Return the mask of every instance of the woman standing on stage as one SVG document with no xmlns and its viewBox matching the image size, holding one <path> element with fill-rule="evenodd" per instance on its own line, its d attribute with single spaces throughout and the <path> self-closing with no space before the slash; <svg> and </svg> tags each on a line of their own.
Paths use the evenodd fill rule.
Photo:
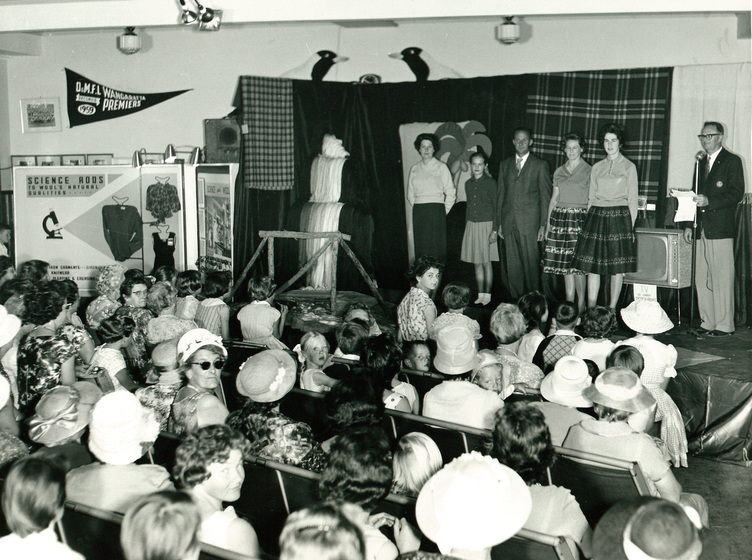
<svg viewBox="0 0 752 560">
<path fill-rule="evenodd" d="M 589 308 L 596 306 L 600 285 L 600 275 L 610 276 L 610 296 L 609 307 L 615 310 L 622 287 L 624 273 L 636 271 L 637 267 L 635 238 L 633 229 L 637 216 L 638 183 L 636 166 L 621 153 L 625 136 L 623 127 L 615 123 L 610 123 L 601 128 L 600 135 L 607 157 L 592 166 L 590 178 L 588 212 L 576 247 L 572 266 L 587 273 L 587 304 Z"/>
</svg>

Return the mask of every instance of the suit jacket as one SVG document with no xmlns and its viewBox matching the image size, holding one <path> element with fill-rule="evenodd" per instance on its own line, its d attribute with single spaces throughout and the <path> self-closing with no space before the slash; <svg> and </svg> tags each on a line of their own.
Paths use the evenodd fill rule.
<svg viewBox="0 0 752 560">
<path fill-rule="evenodd" d="M 530 154 L 518 176 L 515 161 L 516 155 L 501 162 L 499 171 L 498 182 L 499 188 L 498 207 L 497 211 L 500 219 L 502 233 L 510 231 L 516 226 L 520 231 L 526 232 L 531 235 L 537 233 L 540 227 L 546 225 L 548 214 L 548 208 L 552 192 L 552 179 L 548 163 L 542 159 Z"/>
<path fill-rule="evenodd" d="M 707 156 L 701 160 L 699 166 L 700 180 L 698 184 L 698 193 L 704 195 L 708 198 L 708 205 L 698 211 L 698 235 L 701 230 L 705 231 L 706 238 L 715 239 L 734 238 L 736 234 L 735 217 L 735 209 L 744 196 L 744 182 L 742 162 L 739 157 L 722 147 L 706 179 L 702 180 L 707 160 Z"/>
</svg>

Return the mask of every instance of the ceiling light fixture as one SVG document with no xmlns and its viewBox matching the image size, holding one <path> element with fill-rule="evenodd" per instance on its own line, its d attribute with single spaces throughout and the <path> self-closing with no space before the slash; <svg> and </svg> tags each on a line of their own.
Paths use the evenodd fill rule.
<svg viewBox="0 0 752 560">
<path fill-rule="evenodd" d="M 520 39 L 520 27 L 514 20 L 514 16 L 505 16 L 505 22 L 504 22 L 495 27 L 495 36 L 496 40 L 504 44 L 514 44 Z"/>
<path fill-rule="evenodd" d="M 199 0 L 192 0 L 196 7 L 195 11 L 190 8 L 186 0 L 179 0 L 182 11 L 180 18 L 180 22 L 185 25 L 198 24 L 200 30 L 209 31 L 218 31 L 221 25 L 223 11 L 221 10 L 203 6 Z"/>
<path fill-rule="evenodd" d="M 141 49 L 141 39 L 135 32 L 135 27 L 126 27 L 123 35 L 118 36 L 117 41 L 117 48 L 123 53 L 128 55 L 138 53 Z"/>
</svg>

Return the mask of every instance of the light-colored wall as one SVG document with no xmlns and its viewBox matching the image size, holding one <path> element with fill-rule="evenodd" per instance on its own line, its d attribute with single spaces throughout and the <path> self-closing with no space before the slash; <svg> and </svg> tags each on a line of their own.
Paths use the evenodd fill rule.
<svg viewBox="0 0 752 560">
<path fill-rule="evenodd" d="M 349 61 L 335 66 L 326 79 L 350 82 L 367 73 L 379 74 L 385 82 L 410 81 L 414 78 L 404 63 L 385 55 L 415 45 L 465 77 L 656 66 L 679 66 L 750 61 L 750 40 L 736 40 L 737 18 L 731 14 L 630 15 L 626 16 L 535 16 L 522 19 L 523 34 L 532 33 L 524 42 L 506 47 L 494 40 L 494 28 L 501 20 L 444 20 L 400 23 L 398 27 L 343 28 L 333 24 L 293 24 L 225 26 L 217 33 L 199 32 L 192 28 L 159 28 L 139 30 L 145 44 L 142 52 L 128 57 L 115 50 L 117 31 L 62 32 L 42 36 L 43 55 L 9 57 L 5 73 L 0 62 L 0 125 L 4 125 L 6 107 L 8 115 L 7 138 L 0 139 L 0 167 L 8 167 L 10 154 L 111 153 L 125 157 L 142 147 L 151 152 L 163 152 L 168 142 L 178 146 L 203 145 L 203 118 L 220 118 L 231 111 L 238 75 L 277 76 L 303 63 L 313 51 L 328 49 L 349 57 Z M 192 89 L 188 93 L 130 116 L 73 128 L 67 128 L 65 66 L 114 89 L 137 93 Z M 37 97 L 60 97 L 64 129 L 57 133 L 22 134 L 19 100 Z M 6 173 L 2 188 L 10 188 Z"/>
</svg>

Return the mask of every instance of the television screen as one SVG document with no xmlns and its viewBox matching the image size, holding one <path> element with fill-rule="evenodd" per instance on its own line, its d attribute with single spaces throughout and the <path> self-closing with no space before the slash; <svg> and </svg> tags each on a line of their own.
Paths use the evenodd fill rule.
<svg viewBox="0 0 752 560">
<path fill-rule="evenodd" d="M 692 246 L 684 240 L 682 230 L 642 228 L 635 229 L 637 244 L 637 272 L 625 274 L 625 283 L 649 284 L 673 288 L 682 288 L 690 285 L 691 275 L 691 254 Z"/>
</svg>

